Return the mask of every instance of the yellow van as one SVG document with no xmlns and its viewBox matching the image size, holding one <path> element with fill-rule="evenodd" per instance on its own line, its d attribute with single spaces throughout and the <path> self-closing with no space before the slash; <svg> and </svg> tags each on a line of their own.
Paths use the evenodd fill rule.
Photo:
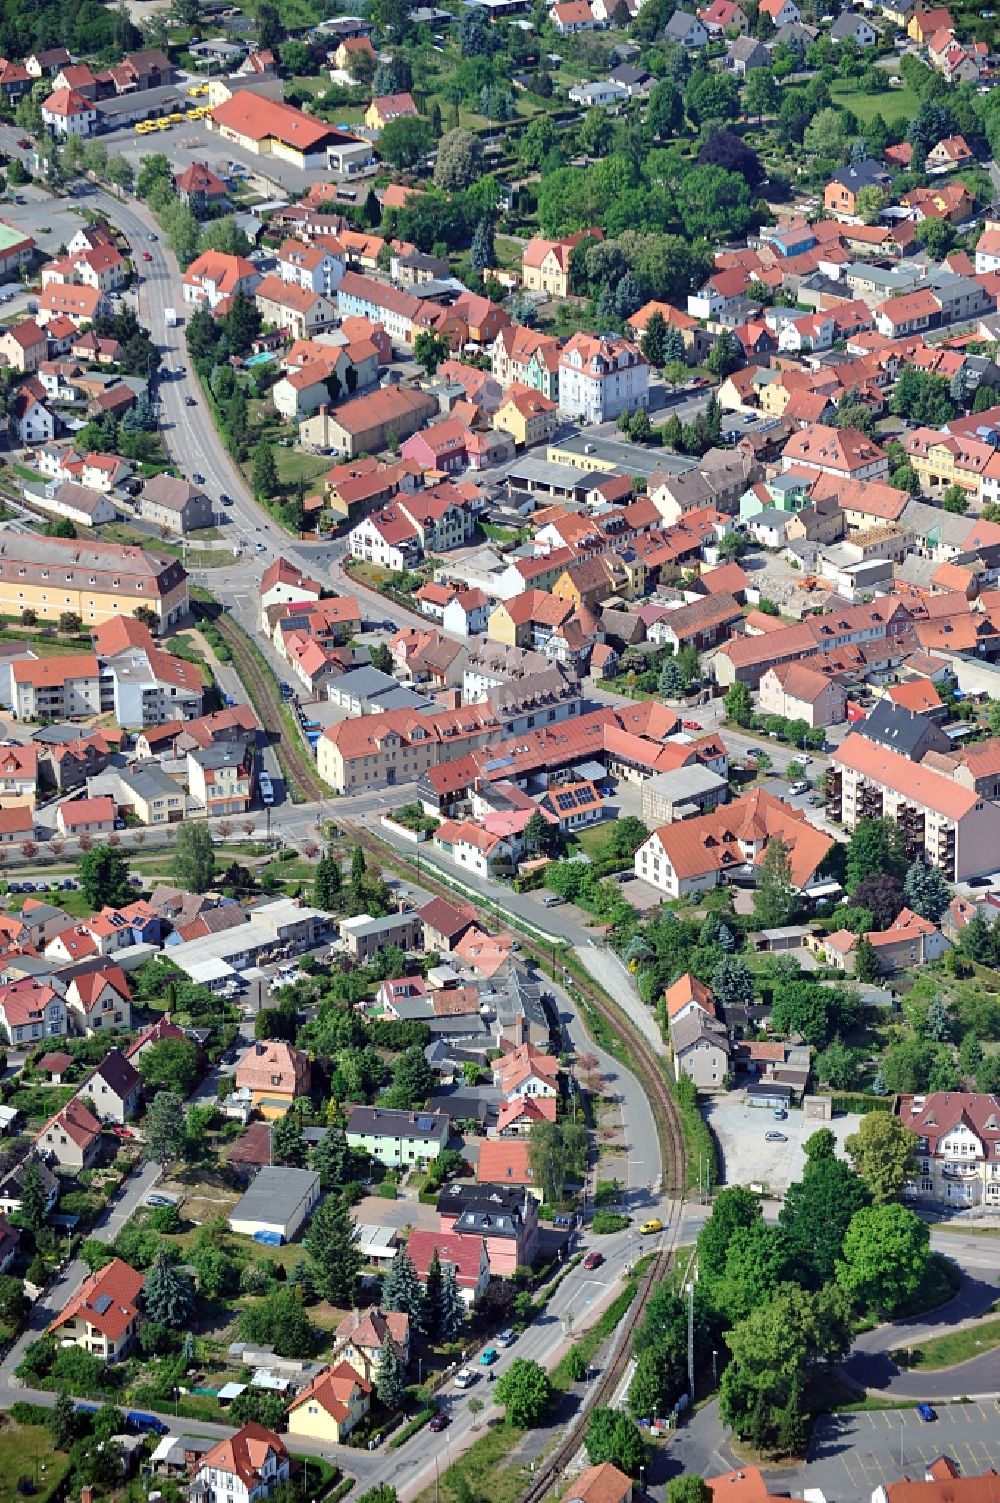
<svg viewBox="0 0 1000 1503">
<path fill-rule="evenodd" d="M 663 1228 L 662 1220 L 658 1218 L 654 1218 L 644 1221 L 639 1228 L 639 1232 L 644 1235 L 662 1232 Z"/>
</svg>

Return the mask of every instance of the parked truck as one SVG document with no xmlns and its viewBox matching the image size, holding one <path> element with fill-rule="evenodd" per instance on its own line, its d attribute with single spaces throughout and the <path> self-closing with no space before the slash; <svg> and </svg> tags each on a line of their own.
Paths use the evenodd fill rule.
<svg viewBox="0 0 1000 1503">
<path fill-rule="evenodd" d="M 174 328 L 178 326 L 179 320 L 176 311 L 172 306 L 165 309 L 165 324 L 167 328 Z"/>
</svg>

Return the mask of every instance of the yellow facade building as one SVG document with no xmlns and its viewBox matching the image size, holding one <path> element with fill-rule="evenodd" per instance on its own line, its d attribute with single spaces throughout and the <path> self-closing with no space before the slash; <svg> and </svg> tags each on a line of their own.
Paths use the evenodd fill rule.
<svg viewBox="0 0 1000 1503">
<path fill-rule="evenodd" d="M 56 620 L 66 612 L 78 614 L 85 628 L 100 625 L 116 617 L 133 615 L 138 606 L 147 606 L 156 616 L 159 631 L 182 619 L 189 610 L 188 577 L 180 561 L 137 547 L 102 542 L 43 537 L 8 530 L 0 540 L 0 614 L 18 617 L 29 607 L 42 619 Z"/>
<path fill-rule="evenodd" d="M 371 1385 L 357 1373 L 347 1361 L 340 1361 L 337 1366 L 325 1369 L 293 1401 L 288 1411 L 287 1426 L 289 1435 L 336 1444 L 344 1444 L 356 1425 L 369 1413 Z"/>
</svg>

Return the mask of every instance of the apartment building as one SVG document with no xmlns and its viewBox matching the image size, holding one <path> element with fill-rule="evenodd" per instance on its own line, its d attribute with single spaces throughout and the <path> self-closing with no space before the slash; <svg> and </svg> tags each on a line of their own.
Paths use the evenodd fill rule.
<svg viewBox="0 0 1000 1503">
<path fill-rule="evenodd" d="M 488 705 L 473 705 L 426 715 L 403 708 L 348 719 L 325 729 L 317 745 L 317 766 L 320 776 L 339 792 L 348 793 L 363 787 L 387 786 L 415 779 L 427 770 L 490 743 L 501 734 L 501 721 Z"/>
<path fill-rule="evenodd" d="M 719 885 L 729 877 L 741 874 L 752 881 L 753 871 L 772 839 L 781 839 L 788 851 L 793 885 L 801 889 L 812 879 L 834 842 L 830 837 L 807 822 L 803 812 L 760 790 L 699 817 L 658 827 L 638 849 L 633 860 L 636 875 L 673 899 Z"/>
<path fill-rule="evenodd" d="M 827 814 L 852 832 L 862 819 L 889 817 L 904 833 L 909 860 L 919 858 L 939 868 L 949 882 L 963 881 L 994 870 L 1000 841 L 1000 805 L 955 782 L 951 776 L 911 760 L 885 746 L 852 732 L 833 756 L 827 778 Z"/>
<path fill-rule="evenodd" d="M 97 658 L 89 654 L 74 654 L 36 659 L 20 659 L 9 666 L 10 704 L 16 718 L 25 721 L 42 719 L 51 720 L 97 715 L 101 708 L 99 665 Z"/>
<path fill-rule="evenodd" d="M 149 643 L 147 647 L 130 648 L 104 660 L 101 667 L 102 709 L 113 709 L 118 725 L 125 727 L 146 727 L 179 719 L 186 720 L 200 716 L 202 709 L 204 684 L 199 667 Z"/>
<path fill-rule="evenodd" d="M 187 765 L 188 787 L 191 798 L 210 816 L 246 814 L 251 806 L 254 778 L 254 753 L 250 743 L 222 742 L 188 752 Z"/>
<path fill-rule="evenodd" d="M 255 303 L 266 324 L 286 332 L 296 339 L 307 339 L 331 327 L 336 320 L 336 308 L 330 297 L 295 282 L 286 281 L 275 274 L 261 280 L 255 291 Z"/>
<path fill-rule="evenodd" d="M 418 1113 L 355 1105 L 349 1113 L 346 1130 L 348 1147 L 362 1150 L 387 1167 L 409 1167 L 426 1163 L 436 1158 L 447 1145 L 451 1119 L 443 1112 L 426 1112 Z"/>
<path fill-rule="evenodd" d="M 56 620 L 65 612 L 77 613 L 86 626 L 96 626 L 116 616 L 131 616 L 139 605 L 147 606 L 157 614 L 159 629 L 164 629 L 186 615 L 189 607 L 187 575 L 180 562 L 140 547 L 101 542 L 43 537 L 7 530 L 0 541 L 0 614 L 18 617 L 29 607 L 43 620 Z"/>
<path fill-rule="evenodd" d="M 560 354 L 558 404 L 562 412 L 597 424 L 648 405 L 649 364 L 636 346 L 617 336 L 598 337 L 578 332 L 567 343 Z"/>
<path fill-rule="evenodd" d="M 1000 1108 L 994 1095 L 955 1091 L 900 1096 L 896 1111 L 902 1123 L 917 1135 L 914 1171 L 906 1190 L 921 1203 L 955 1207 L 1000 1205 Z"/>
</svg>

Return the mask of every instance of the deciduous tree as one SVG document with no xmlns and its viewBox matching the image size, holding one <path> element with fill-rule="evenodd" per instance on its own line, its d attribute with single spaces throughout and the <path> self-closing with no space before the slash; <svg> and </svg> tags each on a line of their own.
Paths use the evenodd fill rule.
<svg viewBox="0 0 1000 1503">
<path fill-rule="evenodd" d="M 507 1422 L 519 1428 L 534 1428 L 542 1421 L 551 1403 L 552 1389 L 547 1372 L 537 1361 L 517 1357 L 496 1384 L 495 1394 L 496 1402 L 505 1406 Z"/>
<path fill-rule="evenodd" d="M 844 1145 L 855 1169 L 867 1186 L 876 1204 L 883 1204 L 897 1199 L 912 1171 L 917 1141 L 916 1135 L 891 1112 L 879 1110 L 867 1113 L 861 1120 L 858 1132 L 847 1137 Z"/>
<path fill-rule="evenodd" d="M 852 1219 L 845 1235 L 842 1261 L 838 1261 L 836 1272 L 837 1280 L 860 1308 L 890 1315 L 915 1294 L 926 1272 L 929 1256 L 929 1227 L 913 1211 L 899 1204 L 881 1204 L 860 1209 Z"/>
</svg>

